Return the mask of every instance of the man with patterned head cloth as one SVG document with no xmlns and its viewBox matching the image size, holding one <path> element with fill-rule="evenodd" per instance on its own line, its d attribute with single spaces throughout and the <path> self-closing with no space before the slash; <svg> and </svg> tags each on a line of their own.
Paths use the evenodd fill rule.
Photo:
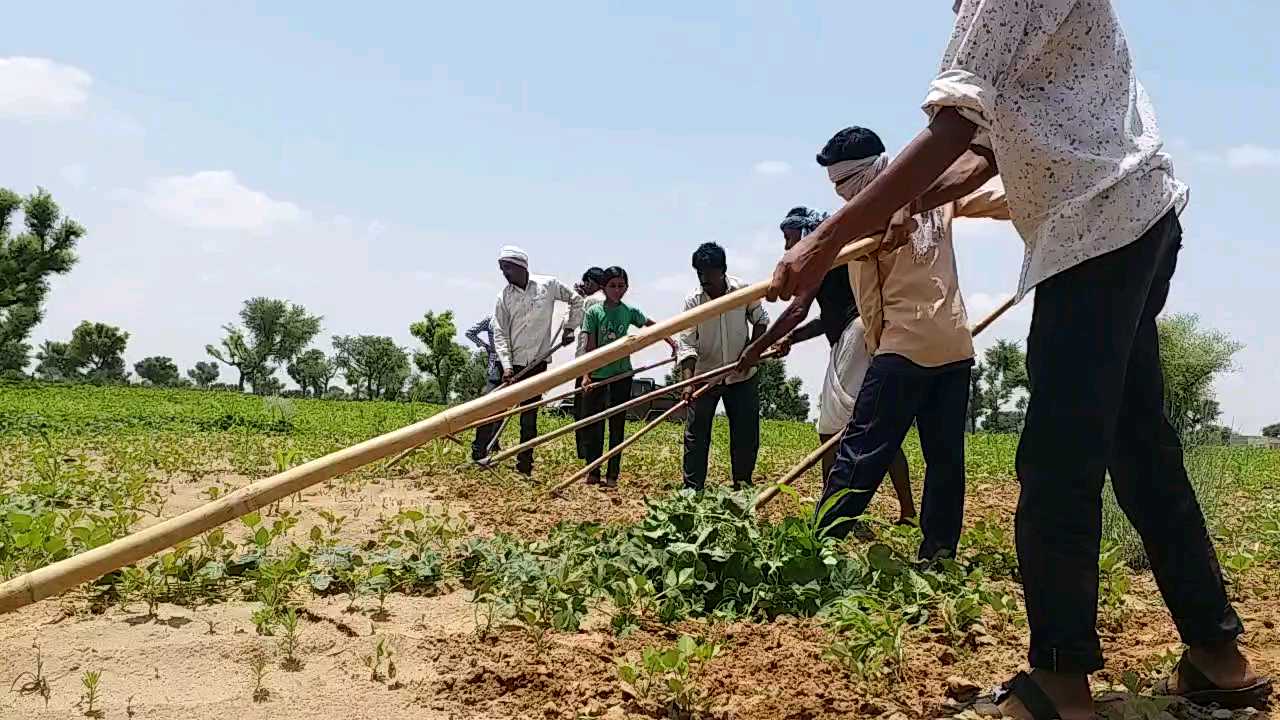
<svg viewBox="0 0 1280 720">
<path fill-rule="evenodd" d="M 574 342 L 574 332 L 582 322 L 582 298 L 553 277 L 530 274 L 528 254 L 516 246 L 504 246 L 500 252 L 498 264 L 507 284 L 499 293 L 494 311 L 492 326 L 495 349 L 501 367 L 502 383 L 509 383 L 518 373 L 528 377 L 546 370 L 548 355 L 556 342 L 568 345 Z M 472 448 L 473 461 L 482 461 L 487 457 L 499 423 L 491 423 L 477 428 Z M 523 444 L 537 435 L 537 409 L 532 409 L 520 414 L 520 439 Z M 568 304 L 569 310 L 561 338 L 551 338 L 556 301 Z M 532 476 L 533 455 L 530 449 L 517 455 L 517 471 L 526 476 Z M 538 402 L 540 395 L 524 400 L 524 405 Z"/>
</svg>

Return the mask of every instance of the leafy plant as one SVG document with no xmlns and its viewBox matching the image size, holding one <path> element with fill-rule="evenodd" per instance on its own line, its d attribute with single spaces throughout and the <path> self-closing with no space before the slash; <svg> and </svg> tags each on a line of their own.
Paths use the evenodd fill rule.
<svg viewBox="0 0 1280 720">
<path fill-rule="evenodd" d="M 299 638 L 298 613 L 294 607 L 286 607 L 283 612 L 279 614 L 279 627 L 281 632 L 279 646 L 282 653 L 281 667 L 286 670 L 295 671 L 302 669 L 302 662 L 296 655 Z"/>
<path fill-rule="evenodd" d="M 379 638 L 373 650 L 372 654 L 364 656 L 363 661 L 365 665 L 370 671 L 370 682 L 376 682 L 386 681 L 395 686 L 398 672 L 394 660 L 394 654 L 392 650 L 387 644 L 385 638 Z"/>
<path fill-rule="evenodd" d="M 671 718 L 688 717 L 704 711 L 708 700 L 708 693 L 702 682 L 707 663 L 719 653 L 721 646 L 713 642 L 702 642 L 688 635 L 682 635 L 674 646 L 666 648 L 647 647 L 642 651 L 640 663 L 636 664 L 621 661 L 617 662 L 617 674 L 625 692 L 642 701 L 653 701 L 664 707 Z"/>
<path fill-rule="evenodd" d="M 1131 585 L 1131 581 L 1127 566 L 1123 559 L 1123 546 L 1110 543 L 1104 538 L 1099 554 L 1099 608 L 1105 620 L 1112 625 L 1122 622 L 1127 613 L 1127 598 Z"/>
<path fill-rule="evenodd" d="M 95 706 L 100 698 L 100 690 L 101 670 L 97 671 L 87 671 L 82 675 L 81 682 L 84 689 L 77 707 L 82 709 L 85 717 L 100 718 L 103 714 L 102 710 Z"/>
<path fill-rule="evenodd" d="M 259 703 L 267 701 L 270 697 L 270 691 L 265 685 L 265 679 L 269 673 L 267 660 L 264 654 L 255 653 L 250 657 L 249 664 L 253 682 L 251 697 L 254 702 Z"/>
</svg>

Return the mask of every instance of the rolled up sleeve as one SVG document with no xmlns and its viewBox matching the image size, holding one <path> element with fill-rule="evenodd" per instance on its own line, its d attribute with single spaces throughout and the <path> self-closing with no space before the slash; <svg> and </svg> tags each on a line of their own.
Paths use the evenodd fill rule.
<svg viewBox="0 0 1280 720">
<path fill-rule="evenodd" d="M 963 0 L 950 41 L 936 77 L 930 84 L 923 108 L 931 118 L 939 109 L 951 107 L 980 128 L 974 143 L 990 147 L 989 137 L 997 98 L 1006 85 L 1016 79 L 1019 62 L 1037 55 L 1075 4 L 1075 0 Z"/>
<path fill-rule="evenodd" d="M 679 333 L 677 337 L 677 364 L 683 364 L 689 359 L 697 360 L 698 356 L 697 346 L 698 340 L 698 325 L 693 326 Z M 694 297 L 686 298 L 683 308 L 687 313 L 699 304 Z"/>
<path fill-rule="evenodd" d="M 955 202 L 955 213 L 957 217 L 994 219 L 999 220 L 1010 220 L 1011 216 L 1003 182 L 997 177 L 989 181 L 976 191 L 960 199 Z"/>
</svg>

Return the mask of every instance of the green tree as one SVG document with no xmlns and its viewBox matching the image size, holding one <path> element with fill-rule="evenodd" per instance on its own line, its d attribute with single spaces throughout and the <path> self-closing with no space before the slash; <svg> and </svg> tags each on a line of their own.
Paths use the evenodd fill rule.
<svg viewBox="0 0 1280 720">
<path fill-rule="evenodd" d="M 1017 342 L 1001 339 L 985 351 L 982 374 L 982 387 L 979 393 L 979 412 L 983 421 L 982 429 L 989 432 L 1020 432 L 1025 417 L 1026 396 L 1020 397 L 1014 410 L 1006 409 L 1017 389 L 1027 390 L 1029 386 L 1025 354 Z"/>
<path fill-rule="evenodd" d="M 456 378 L 468 361 L 467 352 L 455 339 L 457 333 L 452 310 L 437 314 L 428 310 L 421 321 L 412 323 L 409 329 L 411 334 L 424 344 L 425 349 L 414 353 L 414 363 L 421 372 L 428 374 L 435 383 L 439 400 L 443 404 L 448 404 L 451 400 L 454 383 Z"/>
<path fill-rule="evenodd" d="M 69 356 L 76 362 L 78 367 L 84 368 L 84 377 L 91 382 L 101 384 L 122 383 L 127 381 L 128 372 L 126 371 L 123 356 L 130 335 L 119 328 L 102 323 L 83 321 L 73 331 L 68 347 Z"/>
<path fill-rule="evenodd" d="M 193 368 L 187 371 L 187 376 L 194 382 L 196 386 L 202 389 L 208 389 L 212 384 L 216 382 L 220 374 L 220 369 L 218 365 L 212 362 L 198 361 Z"/>
<path fill-rule="evenodd" d="M 0 375 L 24 373 L 31 350 L 27 338 L 42 318 L 42 305 L 49 291 L 49 278 L 53 275 L 67 273 L 76 262 L 75 245 L 85 232 L 79 224 L 61 216 L 60 208 L 47 191 L 41 188 L 25 199 L 8 189 L 0 188 Z M 26 231 L 11 236 L 13 216 L 21 207 Z"/>
<path fill-rule="evenodd" d="M 150 356 L 134 364 L 134 372 L 147 384 L 160 387 L 176 387 L 183 383 L 177 366 L 171 358 L 163 356 Z"/>
<path fill-rule="evenodd" d="M 323 351 L 313 348 L 302 353 L 287 365 L 287 373 L 299 386 L 302 390 L 304 395 L 309 391 L 314 398 L 322 398 L 327 390 L 331 381 L 338 371 L 336 361 L 327 357 Z"/>
<path fill-rule="evenodd" d="M 219 361 L 236 368 L 239 373 L 237 385 L 242 391 L 247 381 L 256 394 L 266 394 L 275 385 L 269 379 L 282 366 L 294 359 L 320 331 L 321 317 L 308 314 L 303 306 L 276 299 L 256 297 L 245 301 L 239 315 L 241 326 L 230 324 L 223 327 L 227 335 L 220 341 L 221 349 L 207 344 L 206 352 Z"/>
<path fill-rule="evenodd" d="M 369 399 L 397 399 L 410 373 L 410 364 L 407 350 L 395 344 L 392 338 L 385 336 L 358 335 L 354 336 L 334 336 L 332 341 L 337 355 L 337 366 L 342 372 L 347 383 L 357 395 Z"/>
<path fill-rule="evenodd" d="M 810 407 L 809 398 L 802 390 L 802 380 L 797 377 L 786 377 L 785 362 L 779 358 L 770 358 L 760 362 L 757 374 L 758 389 L 760 401 L 761 416 L 768 419 L 803 421 L 808 419 Z"/>
<path fill-rule="evenodd" d="M 483 392 L 488 380 L 488 357 L 486 352 L 482 351 L 470 353 L 467 362 L 455 378 L 453 388 L 456 399 L 460 402 L 465 402 L 480 396 Z"/>
<path fill-rule="evenodd" d="M 1173 426 L 1186 438 L 1197 438 L 1197 433 L 1213 425 L 1221 413 L 1212 385 L 1218 375 L 1234 370 L 1233 357 L 1243 346 L 1220 331 L 1200 329 L 1198 316 L 1191 314 L 1174 314 L 1157 320 L 1161 357 L 1161 363 L 1165 381 L 1165 410 Z"/>
<path fill-rule="evenodd" d="M 984 405 L 984 399 L 983 380 L 986 374 L 986 368 L 980 361 L 975 363 L 971 372 L 969 398 L 967 409 L 968 432 L 973 433 L 977 432 Z"/>
<path fill-rule="evenodd" d="M 36 375 L 41 379 L 53 381 L 68 381 L 78 379 L 80 366 L 77 360 L 71 356 L 70 349 L 68 343 L 46 340 L 36 352 L 37 365 L 35 369 Z"/>
<path fill-rule="evenodd" d="M 1280 423 L 1276 423 L 1262 428 L 1261 433 L 1264 437 L 1280 438 Z"/>
</svg>

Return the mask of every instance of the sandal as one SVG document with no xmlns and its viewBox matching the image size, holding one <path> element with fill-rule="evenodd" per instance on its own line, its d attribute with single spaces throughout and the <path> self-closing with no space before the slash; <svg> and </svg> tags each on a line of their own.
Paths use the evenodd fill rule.
<svg viewBox="0 0 1280 720">
<path fill-rule="evenodd" d="M 1185 651 L 1175 667 L 1175 672 L 1158 683 L 1154 690 L 1154 694 L 1181 698 L 1192 704 L 1203 706 L 1215 705 L 1223 709 L 1265 708 L 1269 703 L 1272 687 L 1272 679 L 1265 677 L 1259 678 L 1254 684 L 1240 688 L 1230 689 L 1220 688 L 1207 678 L 1190 660 L 1188 655 Z M 1178 681 L 1188 689 L 1184 692 L 1179 692 Z"/>
<path fill-rule="evenodd" d="M 1035 720 L 1058 720 L 1060 715 L 1053 701 L 1026 672 L 1019 672 L 1011 679 L 994 690 L 960 704 L 956 709 L 973 711 L 968 717 L 974 716 L 995 718 L 1009 717 L 1002 712 L 999 706 L 1011 697 L 1016 697 Z"/>
</svg>

